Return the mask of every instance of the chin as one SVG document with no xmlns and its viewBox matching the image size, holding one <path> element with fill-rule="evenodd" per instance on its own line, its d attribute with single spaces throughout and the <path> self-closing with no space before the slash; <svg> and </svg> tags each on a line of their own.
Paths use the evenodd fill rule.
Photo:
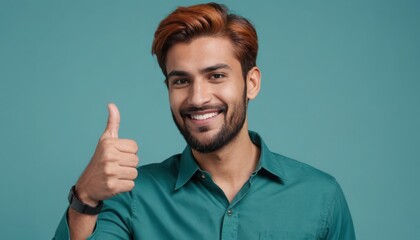
<svg viewBox="0 0 420 240">
<path fill-rule="evenodd" d="M 216 139 L 220 132 L 220 130 L 216 130 L 202 129 L 202 128 L 197 131 L 198 132 L 191 133 L 192 136 L 198 140 L 199 140 L 200 143 L 205 144 L 210 144 Z"/>
</svg>

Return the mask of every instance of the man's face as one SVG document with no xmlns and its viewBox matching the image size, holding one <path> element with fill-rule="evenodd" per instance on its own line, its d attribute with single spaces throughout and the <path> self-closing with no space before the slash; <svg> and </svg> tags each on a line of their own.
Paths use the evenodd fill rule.
<svg viewBox="0 0 420 240">
<path fill-rule="evenodd" d="M 245 82 L 242 73 L 240 62 L 234 57 L 232 45 L 228 39 L 220 37 L 200 37 L 189 43 L 178 43 L 171 47 L 167 54 L 167 78 L 171 111 L 175 122 L 181 133 L 192 148 L 203 153 L 213 152 L 219 149 L 235 138 L 243 127 L 246 120 L 246 109 L 247 99 Z"/>
</svg>

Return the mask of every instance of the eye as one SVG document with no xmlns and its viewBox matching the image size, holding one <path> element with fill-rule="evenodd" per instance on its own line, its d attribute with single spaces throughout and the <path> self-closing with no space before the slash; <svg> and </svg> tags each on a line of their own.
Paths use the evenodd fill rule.
<svg viewBox="0 0 420 240">
<path fill-rule="evenodd" d="M 213 79 L 219 79 L 225 77 L 225 75 L 220 73 L 214 73 L 216 74 L 212 74 L 210 78 Z"/>
<path fill-rule="evenodd" d="M 172 81 L 172 85 L 179 85 L 177 86 L 188 84 L 189 82 L 189 80 L 187 79 L 176 79 Z"/>
</svg>

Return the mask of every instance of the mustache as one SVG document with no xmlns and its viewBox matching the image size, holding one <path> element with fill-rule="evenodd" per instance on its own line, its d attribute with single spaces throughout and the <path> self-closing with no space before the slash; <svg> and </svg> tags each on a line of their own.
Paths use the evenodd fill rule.
<svg viewBox="0 0 420 240">
<path fill-rule="evenodd" d="M 180 113 L 182 117 L 186 117 L 187 116 L 195 113 L 196 112 L 211 110 L 215 110 L 219 112 L 226 112 L 227 108 L 227 106 L 225 105 L 209 105 L 205 106 L 199 107 L 192 106 L 184 108 L 180 110 Z"/>
</svg>

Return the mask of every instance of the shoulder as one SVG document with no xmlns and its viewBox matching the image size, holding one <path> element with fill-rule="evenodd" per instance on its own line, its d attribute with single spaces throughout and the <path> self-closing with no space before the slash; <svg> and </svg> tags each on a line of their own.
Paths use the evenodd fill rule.
<svg viewBox="0 0 420 240">
<path fill-rule="evenodd" d="M 307 164 L 286 156 L 271 151 L 259 135 L 255 132 L 250 132 L 250 136 L 252 140 L 256 145 L 260 147 L 261 151 L 261 155 L 260 159 L 262 167 L 266 168 L 270 172 L 280 178 L 282 182 L 286 185 L 303 185 L 312 187 L 317 186 L 329 187 L 333 187 L 337 184 L 335 178 L 329 174 L 314 167 Z"/>
<path fill-rule="evenodd" d="M 282 170 L 284 175 L 284 180 L 285 184 L 302 185 L 306 187 L 310 187 L 318 190 L 322 190 L 333 192 L 339 187 L 335 177 L 317 168 L 303 162 L 282 155 L 277 153 L 273 153 L 273 160 L 275 160 Z"/>
</svg>

